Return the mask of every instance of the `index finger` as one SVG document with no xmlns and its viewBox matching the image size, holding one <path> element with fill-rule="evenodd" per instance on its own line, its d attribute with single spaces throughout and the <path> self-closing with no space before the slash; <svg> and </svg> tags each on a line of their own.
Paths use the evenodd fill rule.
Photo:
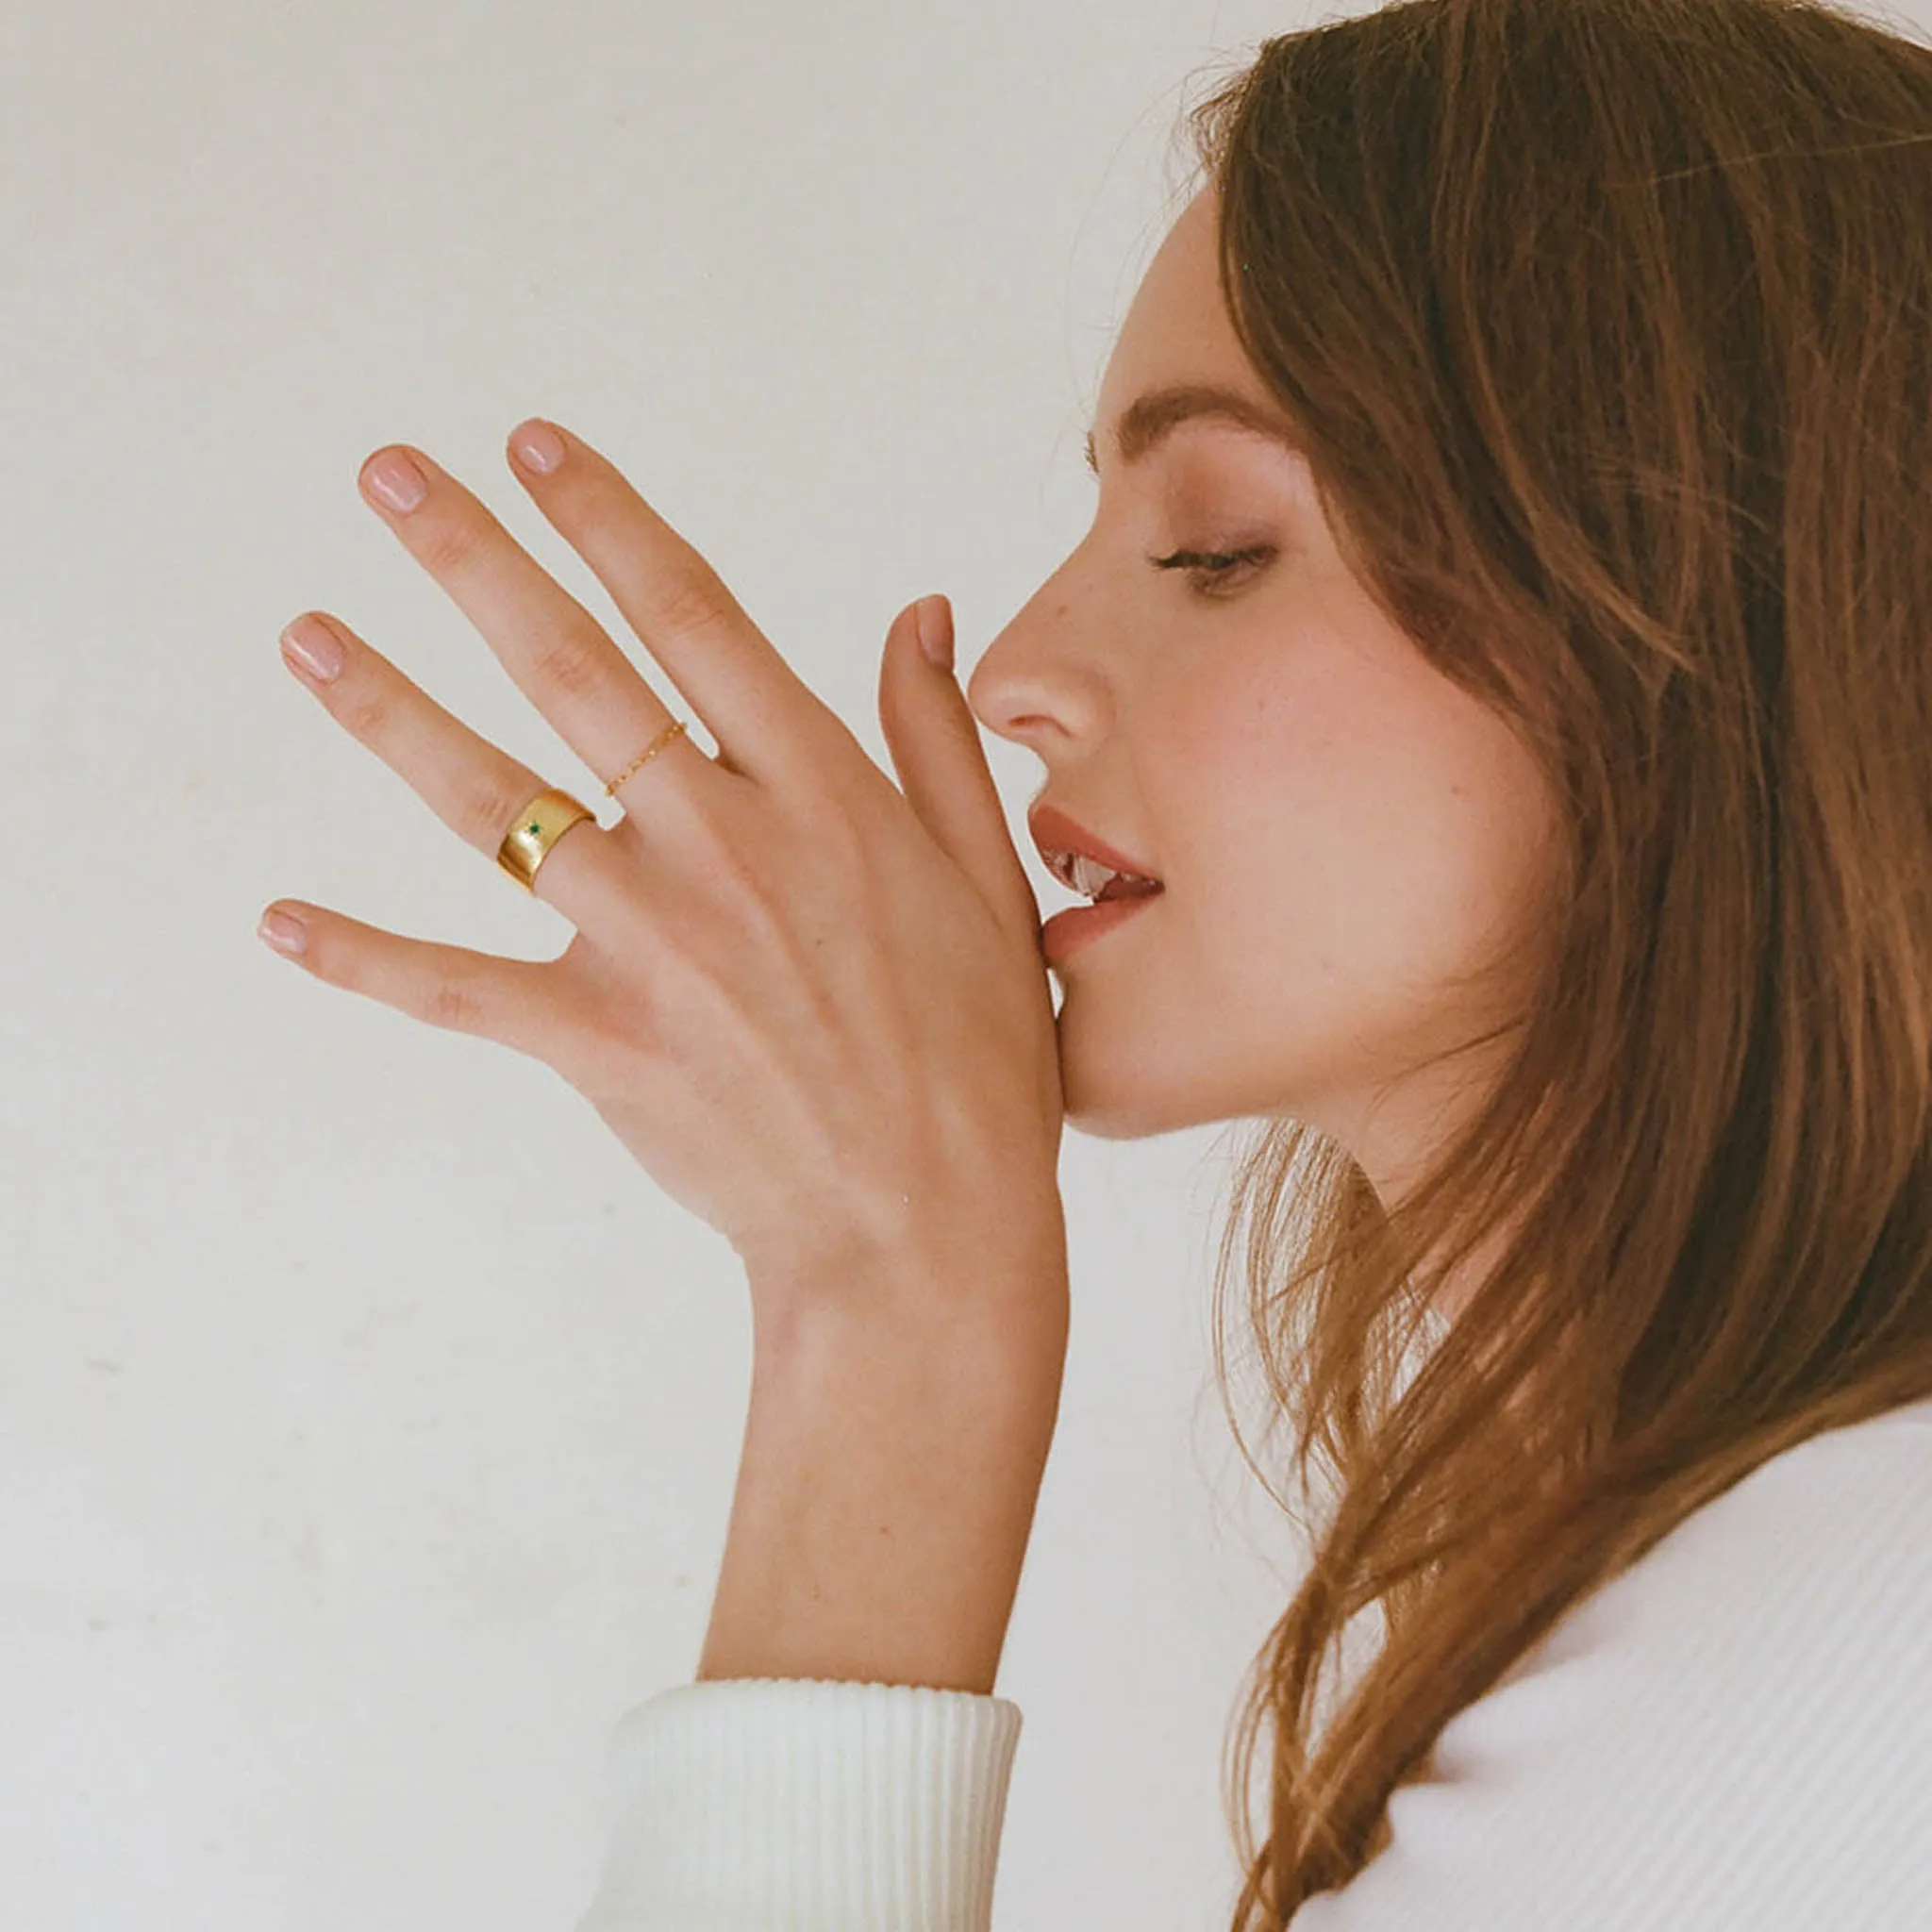
<svg viewBox="0 0 1932 1932">
<path fill-rule="evenodd" d="M 731 754 L 728 768 L 751 776 L 771 777 L 824 746 L 828 724 L 849 740 L 842 724 L 757 626 L 707 559 L 654 509 L 606 457 L 580 438 L 543 419 L 532 419 L 511 433 L 508 448 L 512 465 L 542 512 L 603 583 L 620 612 L 689 705 Z M 564 455 L 550 471 L 538 471 L 521 453 L 525 432 L 539 426 L 548 429 Z"/>
</svg>

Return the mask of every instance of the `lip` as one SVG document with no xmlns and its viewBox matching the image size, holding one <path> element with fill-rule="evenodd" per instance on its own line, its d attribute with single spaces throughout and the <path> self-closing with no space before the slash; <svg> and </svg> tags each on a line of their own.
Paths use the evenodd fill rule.
<svg viewBox="0 0 1932 1932">
<path fill-rule="evenodd" d="M 1028 815 L 1029 828 L 1043 861 L 1050 851 L 1082 854 L 1115 871 L 1155 880 L 1156 876 L 1146 864 L 1113 848 L 1058 808 L 1042 803 L 1035 806 Z"/>
<path fill-rule="evenodd" d="M 1149 894 L 1069 908 L 1046 921 L 1041 930 L 1040 949 L 1043 958 L 1051 965 L 1059 966 L 1075 951 L 1129 919 L 1135 912 L 1158 901 L 1161 894 Z"/>
</svg>

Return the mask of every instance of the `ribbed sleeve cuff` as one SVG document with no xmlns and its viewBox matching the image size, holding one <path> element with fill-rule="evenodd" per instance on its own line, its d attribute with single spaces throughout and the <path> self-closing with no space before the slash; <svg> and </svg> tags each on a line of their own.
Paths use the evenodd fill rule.
<svg viewBox="0 0 1932 1932">
<path fill-rule="evenodd" d="M 837 1681 L 742 1679 L 678 1685 L 628 1712 L 612 1733 L 607 1774 L 608 1850 L 598 1893 L 575 1932 L 988 1932 L 999 1840 L 1022 1713 L 1011 1701 L 958 1690 Z"/>
</svg>

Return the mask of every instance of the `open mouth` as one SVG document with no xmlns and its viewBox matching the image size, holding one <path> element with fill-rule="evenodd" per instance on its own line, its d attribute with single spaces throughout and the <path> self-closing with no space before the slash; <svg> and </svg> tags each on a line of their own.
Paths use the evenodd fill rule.
<svg viewBox="0 0 1932 1932">
<path fill-rule="evenodd" d="M 1094 904 L 1108 903 L 1124 898 L 1152 896 L 1165 890 L 1160 881 L 1114 869 L 1080 854 L 1054 853 L 1048 859 L 1049 868 L 1059 882 Z"/>
</svg>

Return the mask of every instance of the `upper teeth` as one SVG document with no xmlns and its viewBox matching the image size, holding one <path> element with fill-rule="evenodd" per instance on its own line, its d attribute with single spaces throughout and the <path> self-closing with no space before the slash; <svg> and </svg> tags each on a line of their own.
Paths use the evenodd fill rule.
<svg viewBox="0 0 1932 1932">
<path fill-rule="evenodd" d="M 1074 891 L 1086 896 L 1095 897 L 1115 876 L 1126 875 L 1080 853 L 1063 856 L 1061 870 L 1063 880 Z"/>
</svg>

